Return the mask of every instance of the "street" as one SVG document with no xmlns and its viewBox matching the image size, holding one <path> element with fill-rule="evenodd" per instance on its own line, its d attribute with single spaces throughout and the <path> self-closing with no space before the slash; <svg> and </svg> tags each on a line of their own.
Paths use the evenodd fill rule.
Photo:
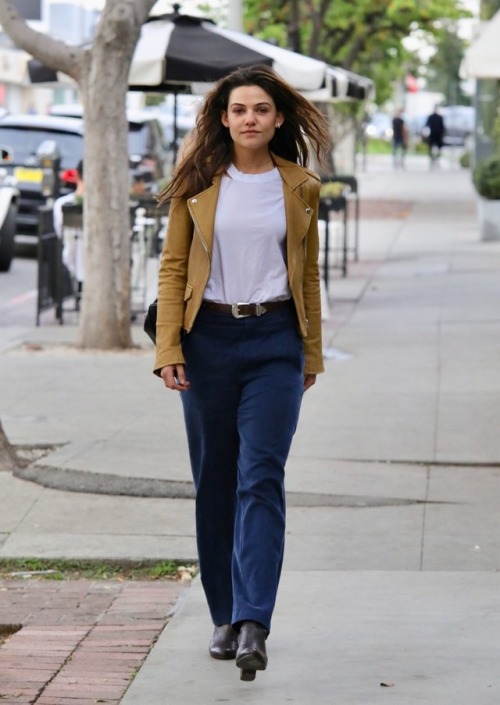
<svg viewBox="0 0 500 705">
<path fill-rule="evenodd" d="M 10 270 L 4 273 L 0 273 L 0 327 L 13 326 L 34 326 L 36 318 L 37 284 L 37 259 L 33 256 L 16 256 L 13 261 Z"/>
</svg>

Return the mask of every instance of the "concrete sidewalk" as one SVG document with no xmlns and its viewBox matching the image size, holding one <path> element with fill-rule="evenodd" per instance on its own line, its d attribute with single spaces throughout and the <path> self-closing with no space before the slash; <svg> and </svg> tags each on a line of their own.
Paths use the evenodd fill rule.
<svg viewBox="0 0 500 705">
<path fill-rule="evenodd" d="M 276 705 L 307 702 L 370 705 L 380 702 L 495 705 L 499 702 L 500 465 L 500 243 L 480 243 L 469 173 L 448 162 L 438 171 L 429 171 L 426 158 L 409 159 L 405 172 L 392 172 L 388 158 L 369 158 L 367 171 L 359 174 L 361 201 L 389 217 L 362 219 L 360 262 L 351 265 L 348 278 L 334 277 L 330 287 L 331 319 L 325 322 L 326 373 L 304 399 L 301 420 L 288 465 L 288 527 L 284 573 L 269 647 L 270 667 L 251 684 L 240 683 L 234 663 L 216 663 L 206 656 L 210 626 L 199 582 L 165 630 L 122 701 L 124 705 L 242 702 Z M 144 347 L 127 353 L 75 352 L 71 347 L 75 329 L 44 324 L 40 329 L 0 329 L 0 418 L 12 443 L 53 447 L 23 475 L 31 481 L 0 472 L 0 557 L 195 558 L 193 506 L 180 403 L 151 373 L 152 351 L 138 325 L 134 334 Z M 404 202 L 405 208 L 383 208 L 389 203 Z"/>
</svg>

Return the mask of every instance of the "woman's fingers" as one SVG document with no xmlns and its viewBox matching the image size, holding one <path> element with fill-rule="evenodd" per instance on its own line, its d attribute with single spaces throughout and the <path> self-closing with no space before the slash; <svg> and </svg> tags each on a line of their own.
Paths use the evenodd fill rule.
<svg viewBox="0 0 500 705">
<path fill-rule="evenodd" d="M 169 365 L 162 368 L 161 375 L 162 378 L 166 387 L 172 390 L 185 391 L 189 388 L 189 382 L 186 377 L 184 365 Z"/>
<path fill-rule="evenodd" d="M 316 380 L 316 374 L 305 374 L 304 377 L 304 392 L 308 390 L 309 388 L 315 384 Z"/>
</svg>

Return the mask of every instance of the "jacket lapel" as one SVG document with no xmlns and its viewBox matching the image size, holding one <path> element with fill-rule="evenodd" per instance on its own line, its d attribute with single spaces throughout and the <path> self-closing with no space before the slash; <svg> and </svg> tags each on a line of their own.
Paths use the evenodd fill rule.
<svg viewBox="0 0 500 705">
<path fill-rule="evenodd" d="M 201 240 L 211 259 L 213 249 L 214 229 L 216 210 L 222 176 L 218 175 L 214 179 L 212 185 L 205 190 L 188 199 L 188 207 L 195 226 L 196 230 Z"/>
<path fill-rule="evenodd" d="M 304 185 L 308 177 L 306 172 L 292 163 L 273 155 L 274 160 L 280 171 L 284 185 L 284 197 L 287 227 L 287 253 L 289 276 L 292 277 L 296 259 L 295 255 L 297 248 L 301 246 L 308 232 L 313 214 L 313 209 L 303 196 Z"/>
</svg>

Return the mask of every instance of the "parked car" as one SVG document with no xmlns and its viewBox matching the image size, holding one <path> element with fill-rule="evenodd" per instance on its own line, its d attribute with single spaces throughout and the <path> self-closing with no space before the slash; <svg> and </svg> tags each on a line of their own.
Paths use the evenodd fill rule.
<svg viewBox="0 0 500 705">
<path fill-rule="evenodd" d="M 2 167 L 15 178 L 20 193 L 16 223 L 17 234 L 33 236 L 37 234 L 38 220 L 38 208 L 53 199 L 73 188 L 72 170 L 83 156 L 83 124 L 81 120 L 72 118 L 52 118 L 36 115 L 8 115 L 0 120 L 0 144 L 8 150 L 10 158 L 2 161 Z M 48 150 L 51 150 L 52 165 L 47 164 Z"/>
<path fill-rule="evenodd" d="M 456 105 L 454 106 L 445 106 L 440 111 L 444 119 L 445 129 L 444 144 L 452 146 L 464 146 L 474 133 L 475 125 L 475 107 Z"/>
<path fill-rule="evenodd" d="M 8 174 L 6 169 L 0 168 L 0 272 L 4 272 L 9 271 L 14 254 L 17 209 L 19 197 L 19 192 L 16 186 L 14 178 Z M 2 159 L 8 158 L 8 151 L 2 148 Z"/>
<path fill-rule="evenodd" d="M 475 109 L 470 106 L 449 106 L 439 107 L 439 112 L 442 116 L 444 121 L 445 131 L 443 142 L 445 146 L 465 146 L 472 137 L 474 133 L 475 125 Z M 426 126 L 428 115 L 416 117 L 417 125 L 415 132 L 421 141 L 426 142 L 428 135 L 428 129 Z"/>
<path fill-rule="evenodd" d="M 380 112 L 375 112 L 369 119 L 365 127 L 365 137 L 382 139 L 388 141 L 392 139 L 393 130 L 392 129 L 392 117 L 386 113 Z"/>
<path fill-rule="evenodd" d="M 131 163 L 131 168 L 152 169 L 154 181 L 163 178 L 168 167 L 168 145 L 163 126 L 157 115 L 145 111 L 129 110 L 127 114 L 129 129 L 128 141 L 129 149 L 129 156 Z M 51 105 L 50 114 L 54 116 L 83 118 L 83 106 L 77 103 Z"/>
<path fill-rule="evenodd" d="M 24 234 L 32 238 L 37 234 L 39 207 L 68 192 L 74 188 L 76 176 L 75 170 L 84 153 L 84 119 L 77 117 L 31 115 L 8 115 L 0 120 L 0 144 L 9 150 L 9 160 L 2 160 L 1 165 L 16 179 L 20 194 L 16 224 L 20 240 Z M 158 121 L 148 116 L 129 114 L 129 153 L 131 177 L 136 170 L 149 170 L 156 181 L 164 176 L 167 163 L 167 153 L 161 127 Z"/>
<path fill-rule="evenodd" d="M 130 164 L 132 169 L 145 170 L 150 170 L 154 181 L 159 181 L 168 174 L 169 150 L 162 125 L 155 116 L 140 112 L 128 111 L 128 144 Z"/>
<path fill-rule="evenodd" d="M 194 128 L 200 104 L 200 98 L 192 95 L 187 95 L 179 94 L 174 105 L 174 95 L 168 95 L 162 104 L 155 106 L 148 106 L 144 108 L 144 112 L 149 115 L 158 119 L 162 126 L 167 145 L 172 149 L 174 145 L 174 124 L 177 135 L 177 147 L 180 146 L 185 136 Z"/>
</svg>

